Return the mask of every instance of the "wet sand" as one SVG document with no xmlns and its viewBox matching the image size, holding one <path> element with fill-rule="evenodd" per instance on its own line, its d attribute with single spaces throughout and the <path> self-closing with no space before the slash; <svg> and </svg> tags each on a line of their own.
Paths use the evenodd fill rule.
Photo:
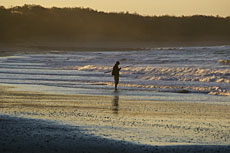
<svg viewBox="0 0 230 153">
<path fill-rule="evenodd" d="M 221 152 L 226 153 L 230 151 L 230 105 L 225 105 L 169 102 L 157 101 L 147 101 L 131 100 L 121 96 L 117 92 L 112 96 L 72 95 L 48 94 L 31 92 L 15 91 L 13 87 L 0 86 L 0 120 L 0 148 L 1 152 L 135 152 L 195 152 L 204 152 L 208 153 L 213 152 Z"/>
<path fill-rule="evenodd" d="M 136 144 L 128 142 L 115 140 L 107 139 L 85 134 L 82 133 L 82 128 L 75 126 L 60 125 L 54 122 L 47 121 L 43 120 L 33 119 L 27 119 L 14 117 L 4 116 L 1 115 L 0 118 L 0 153 L 14 153 L 18 152 L 23 153 L 54 153 L 52 152 L 59 153 L 113 153 L 148 153 L 152 152 L 157 153 L 182 153 L 187 152 L 194 153 L 192 152 L 215 153 L 219 152 L 222 153 L 228 153 L 230 150 L 230 146 L 212 145 L 185 145 L 159 146 L 155 145 L 155 146 Z"/>
</svg>

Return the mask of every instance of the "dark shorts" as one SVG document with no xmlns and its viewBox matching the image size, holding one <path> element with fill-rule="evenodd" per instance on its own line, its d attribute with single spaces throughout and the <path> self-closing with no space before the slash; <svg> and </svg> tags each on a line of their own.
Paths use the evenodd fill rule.
<svg viewBox="0 0 230 153">
<path fill-rule="evenodd" d="M 118 84 L 119 82 L 119 76 L 115 75 L 114 76 L 114 80 L 115 84 Z"/>
</svg>

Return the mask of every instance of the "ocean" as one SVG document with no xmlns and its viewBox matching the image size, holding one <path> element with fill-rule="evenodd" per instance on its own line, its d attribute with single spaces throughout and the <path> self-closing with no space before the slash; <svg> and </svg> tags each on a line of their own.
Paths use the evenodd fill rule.
<svg viewBox="0 0 230 153">
<path fill-rule="evenodd" d="M 35 91 L 48 93 L 69 94 L 98 95 L 117 95 L 122 96 L 128 99 L 153 100 L 162 101 L 191 102 L 221 104 L 230 105 L 230 46 L 215 46 L 213 47 L 185 47 L 163 48 L 150 48 L 141 50 L 125 51 L 99 51 L 95 52 L 81 51 L 75 52 L 73 51 L 61 52 L 53 50 L 48 53 L 30 54 L 24 54 L 22 53 L 4 57 L 0 57 L 0 84 L 5 85 L 12 85 L 20 88 L 18 90 Z M 114 92 L 113 78 L 111 74 L 112 68 L 116 61 L 120 61 L 120 82 L 118 86 L 118 92 Z"/>
</svg>

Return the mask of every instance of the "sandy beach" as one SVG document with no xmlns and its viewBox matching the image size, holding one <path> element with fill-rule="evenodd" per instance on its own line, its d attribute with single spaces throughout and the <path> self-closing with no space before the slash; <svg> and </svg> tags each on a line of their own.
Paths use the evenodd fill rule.
<svg viewBox="0 0 230 153">
<path fill-rule="evenodd" d="M 117 95 L 111 96 L 77 95 L 43 94 L 45 93 L 16 91 L 14 87 L 1 86 L 1 94 L 0 113 L 2 114 L 0 118 L 0 131 L 1 135 L 0 142 L 0 148 L 1 152 L 95 152 L 175 152 L 217 152 L 226 153 L 230 151 L 230 117 L 230 105 L 224 105 L 207 104 L 193 103 L 169 102 L 130 100 L 122 96 Z"/>
<path fill-rule="evenodd" d="M 230 30 L 229 1 L 220 3 L 215 0 L 203 2 L 165 1 L 92 1 L 46 1 L 38 0 L 33 2 L 28 0 L 18 1 L 10 1 L 2 0 L 0 6 L 0 149 L 0 153 L 230 153 Z"/>
</svg>

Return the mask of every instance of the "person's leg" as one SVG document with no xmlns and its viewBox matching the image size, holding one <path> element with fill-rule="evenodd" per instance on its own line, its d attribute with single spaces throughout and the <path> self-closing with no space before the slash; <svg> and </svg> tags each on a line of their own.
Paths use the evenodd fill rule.
<svg viewBox="0 0 230 153">
<path fill-rule="evenodd" d="M 117 90 L 117 86 L 119 82 L 119 76 L 114 76 L 115 89 L 116 92 Z"/>
<path fill-rule="evenodd" d="M 115 91 L 117 91 L 117 84 L 115 82 Z"/>
</svg>

